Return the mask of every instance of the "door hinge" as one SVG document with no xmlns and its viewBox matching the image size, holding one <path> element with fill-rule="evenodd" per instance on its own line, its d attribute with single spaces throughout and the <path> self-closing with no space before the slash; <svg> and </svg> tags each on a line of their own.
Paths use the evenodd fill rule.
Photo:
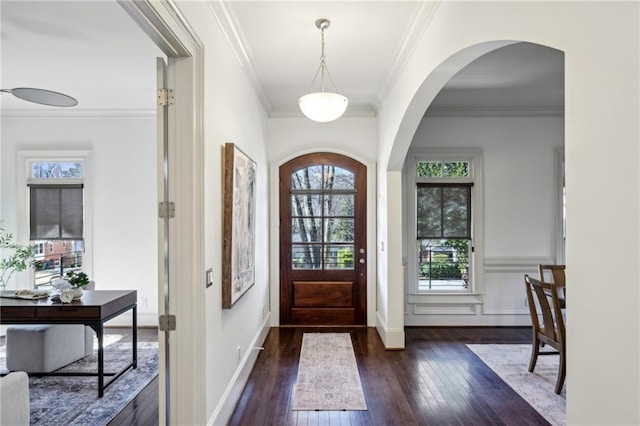
<svg viewBox="0 0 640 426">
<path fill-rule="evenodd" d="M 164 106 L 173 105 L 175 97 L 173 89 L 158 89 L 158 105 Z"/>
<path fill-rule="evenodd" d="M 176 316 L 174 315 L 160 315 L 159 318 L 159 330 L 162 331 L 175 331 L 176 329 Z"/>
<path fill-rule="evenodd" d="M 159 203 L 159 217 L 162 219 L 174 218 L 175 216 L 175 203 L 173 202 L 168 201 L 164 201 Z"/>
</svg>

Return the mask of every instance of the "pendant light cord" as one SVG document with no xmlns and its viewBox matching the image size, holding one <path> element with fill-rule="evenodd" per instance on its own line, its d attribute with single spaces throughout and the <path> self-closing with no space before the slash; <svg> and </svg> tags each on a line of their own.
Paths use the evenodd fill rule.
<svg viewBox="0 0 640 426">
<path fill-rule="evenodd" d="M 324 32 L 327 26 L 322 25 L 324 26 L 320 26 L 321 34 L 321 48 L 320 65 L 313 79 L 311 85 L 311 89 L 320 73 L 321 92 L 325 92 L 325 84 L 324 79 L 325 71 L 334 89 L 337 93 L 337 88 L 330 73 L 326 64 L 325 47 L 325 41 Z"/>
<path fill-rule="evenodd" d="M 323 92 L 325 91 L 324 80 L 324 72 L 326 68 L 325 58 L 325 41 L 324 34 L 325 28 L 324 25 L 321 29 L 321 55 L 320 59 L 321 79 L 321 91 Z"/>
</svg>

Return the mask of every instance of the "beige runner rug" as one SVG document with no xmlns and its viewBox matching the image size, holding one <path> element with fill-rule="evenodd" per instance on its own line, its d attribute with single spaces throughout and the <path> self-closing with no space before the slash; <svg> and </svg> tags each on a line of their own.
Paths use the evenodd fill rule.
<svg viewBox="0 0 640 426">
<path fill-rule="evenodd" d="M 294 392 L 293 410 L 367 410 L 360 378 L 351 340 L 350 333 L 304 333 L 299 363 L 297 381 Z"/>
</svg>

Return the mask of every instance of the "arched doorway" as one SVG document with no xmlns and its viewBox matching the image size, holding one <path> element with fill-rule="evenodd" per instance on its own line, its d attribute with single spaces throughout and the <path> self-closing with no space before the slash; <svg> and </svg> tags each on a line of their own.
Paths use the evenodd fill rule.
<svg viewBox="0 0 640 426">
<path fill-rule="evenodd" d="M 503 40 L 497 39 L 466 46 L 460 45 L 452 48 L 446 53 L 430 62 L 428 68 L 424 62 L 420 64 L 420 76 L 415 79 L 412 94 L 401 102 L 387 104 L 388 111 L 404 110 L 402 116 L 395 116 L 393 122 L 382 122 L 381 135 L 389 130 L 389 137 L 380 143 L 389 149 L 387 157 L 380 158 L 381 170 L 378 181 L 382 188 L 381 192 L 386 195 L 386 203 L 381 207 L 379 221 L 387 227 L 380 234 L 388 243 L 380 263 L 386 264 L 386 269 L 382 269 L 387 276 L 378 287 L 378 303 L 382 303 L 382 309 L 378 309 L 381 334 L 388 348 L 404 347 L 405 341 L 402 331 L 406 322 L 406 288 L 402 291 L 391 285 L 406 277 L 402 254 L 412 239 L 405 236 L 399 240 L 396 236 L 406 231 L 403 226 L 411 212 L 399 207 L 404 205 L 406 199 L 403 195 L 404 169 L 406 165 L 407 154 L 427 109 L 441 91 L 454 76 L 471 63 L 484 55 L 502 48 L 520 43 L 523 40 Z M 457 145 L 458 148 L 469 148 L 474 146 L 470 141 L 474 140 L 472 131 L 471 136 L 465 140 L 465 145 Z M 417 304 L 423 303 L 421 298 L 410 297 Z M 477 276 L 481 276 L 483 271 L 478 271 Z M 483 257 L 476 252 L 477 259 Z M 424 304 L 431 304 L 431 299 Z M 503 307 L 500 304 L 496 311 Z M 448 321 L 449 317 L 442 320 Z M 526 311 L 522 310 L 524 316 Z"/>
<path fill-rule="evenodd" d="M 294 158 L 280 167 L 280 325 L 366 325 L 366 167 L 357 161 L 343 155 L 332 153 L 313 153 Z"/>
</svg>

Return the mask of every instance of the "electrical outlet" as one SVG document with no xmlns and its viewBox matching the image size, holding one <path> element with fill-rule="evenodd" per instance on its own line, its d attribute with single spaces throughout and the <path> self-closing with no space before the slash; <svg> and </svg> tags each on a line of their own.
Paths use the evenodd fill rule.
<svg viewBox="0 0 640 426">
<path fill-rule="evenodd" d="M 528 300 L 525 296 L 524 301 L 524 306 L 527 307 L 528 307 Z"/>
<path fill-rule="evenodd" d="M 142 307 L 144 307 L 148 306 L 148 298 L 145 296 L 140 296 L 138 299 L 138 305 Z"/>
</svg>

